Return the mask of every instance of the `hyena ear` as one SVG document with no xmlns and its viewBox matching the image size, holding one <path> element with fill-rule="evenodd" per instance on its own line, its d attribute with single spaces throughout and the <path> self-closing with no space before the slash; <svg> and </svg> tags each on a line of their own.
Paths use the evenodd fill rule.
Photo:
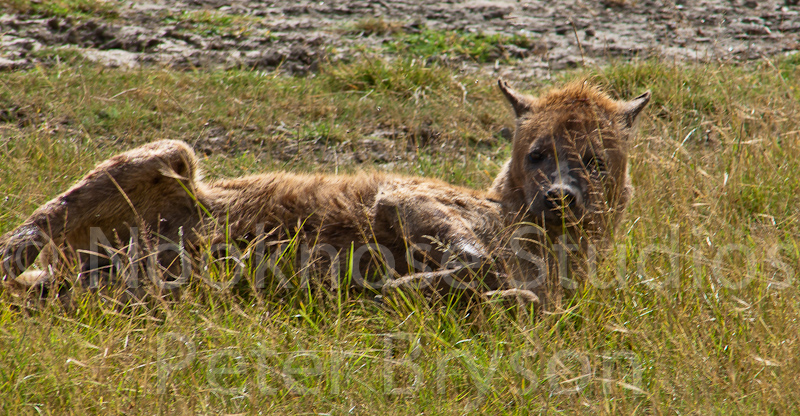
<svg viewBox="0 0 800 416">
<path fill-rule="evenodd" d="M 531 105 L 530 98 L 512 89 L 506 81 L 501 78 L 498 81 L 498 86 L 512 106 L 517 117 L 519 117 L 531 110 Z"/>
<path fill-rule="evenodd" d="M 648 103 L 651 97 L 651 92 L 648 91 L 633 99 L 622 104 L 620 112 L 627 128 L 631 127 L 635 122 L 640 113 Z"/>
</svg>

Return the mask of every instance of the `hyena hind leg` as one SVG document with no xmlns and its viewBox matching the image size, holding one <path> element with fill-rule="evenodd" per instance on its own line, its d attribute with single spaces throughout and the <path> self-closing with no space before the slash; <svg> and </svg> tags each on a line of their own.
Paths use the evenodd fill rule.
<svg viewBox="0 0 800 416">
<path fill-rule="evenodd" d="M 182 142 L 165 140 L 147 144 L 115 156 L 101 163 L 69 189 L 41 206 L 20 226 L 0 238 L 0 277 L 13 280 L 34 263 L 44 247 L 51 242 L 60 247 L 69 246 L 71 252 L 91 250 L 93 238 L 102 234 L 109 241 L 128 241 L 134 229 L 146 229 L 168 240 L 177 241 L 180 230 L 193 230 L 200 222 L 196 181 L 197 159 L 189 146 Z"/>
</svg>

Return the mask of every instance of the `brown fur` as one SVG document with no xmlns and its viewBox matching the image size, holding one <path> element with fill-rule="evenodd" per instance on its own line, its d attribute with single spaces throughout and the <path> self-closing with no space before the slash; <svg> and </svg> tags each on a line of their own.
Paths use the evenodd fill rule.
<svg viewBox="0 0 800 416">
<path fill-rule="evenodd" d="M 188 247 L 233 240 L 248 246 L 258 241 L 262 232 L 270 242 L 298 236 L 309 245 L 327 244 L 340 254 L 367 243 L 382 244 L 394 259 L 395 278 L 385 288 L 423 283 L 440 286 L 457 278 L 473 284 L 477 275 L 483 289 L 506 295 L 515 293 L 528 300 L 550 294 L 554 289 L 553 277 L 538 281 L 540 263 L 521 261 L 508 250 L 512 246 L 544 258 L 548 274 L 553 275 L 554 258 L 546 252 L 559 239 L 585 248 L 603 241 L 617 222 L 631 195 L 625 147 L 631 138 L 633 121 L 649 99 L 649 92 L 629 102 L 615 101 L 583 80 L 536 98 L 515 92 L 502 80 L 498 83 L 518 116 L 512 156 L 487 192 L 461 188 L 433 179 L 366 172 L 350 176 L 273 172 L 240 178 L 202 181 L 196 156 L 187 144 L 177 141 L 157 141 L 120 154 L 100 164 L 73 187 L 36 210 L 22 225 L 1 238 L 3 274 L 14 278 L 32 264 L 47 241 L 83 254 L 90 249 L 91 227 L 97 227 L 123 249 L 133 236 L 130 227 L 136 227 L 151 240 L 180 242 Z M 544 231 L 537 236 L 519 239 L 520 224 L 531 224 Z M 410 246 L 417 249 L 414 258 L 431 268 L 411 267 L 406 257 Z M 473 272 L 488 263 L 495 263 L 491 274 Z"/>
</svg>

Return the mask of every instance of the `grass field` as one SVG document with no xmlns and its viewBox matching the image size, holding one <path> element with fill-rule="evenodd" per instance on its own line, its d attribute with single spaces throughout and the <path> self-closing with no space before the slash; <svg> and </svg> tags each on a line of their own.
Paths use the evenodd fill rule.
<svg viewBox="0 0 800 416">
<path fill-rule="evenodd" d="M 56 301 L 34 302 L 7 291 L 0 292 L 0 414 L 527 414 L 531 413 L 670 414 L 795 414 L 800 403 L 800 306 L 795 273 L 800 269 L 800 178 L 800 54 L 743 65 L 673 64 L 656 60 L 564 73 L 557 80 L 516 86 L 535 94 L 553 84 L 587 75 L 619 98 L 630 98 L 650 88 L 654 97 L 641 122 L 639 139 L 631 144 L 632 176 L 637 191 L 608 258 L 565 308 L 539 317 L 489 304 L 470 307 L 414 299 L 392 307 L 348 292 L 304 291 L 238 296 L 194 282 L 178 301 L 123 308 L 94 294 L 77 293 L 75 310 L 63 310 Z M 478 189 L 488 186 L 509 150 L 499 131 L 514 121 L 494 81 L 409 58 L 388 62 L 380 58 L 325 65 L 314 76 L 300 77 L 242 70 L 219 72 L 176 72 L 165 69 L 114 70 L 67 55 L 52 66 L 1 74 L 0 88 L 0 233 L 10 231 L 38 206 L 70 185 L 98 162 L 119 151 L 160 138 L 180 139 L 209 149 L 203 163 L 209 177 L 230 176 L 270 169 L 335 172 L 376 169 L 430 176 Z M 367 139 L 393 149 L 391 158 L 354 158 Z M 403 133 L 375 136 L 379 130 Z"/>
</svg>

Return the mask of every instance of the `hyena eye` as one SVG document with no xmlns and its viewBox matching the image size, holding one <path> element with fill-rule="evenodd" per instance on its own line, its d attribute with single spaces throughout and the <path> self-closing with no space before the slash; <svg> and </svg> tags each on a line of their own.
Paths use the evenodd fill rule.
<svg viewBox="0 0 800 416">
<path fill-rule="evenodd" d="M 529 163 L 534 164 L 538 163 L 544 160 L 545 156 L 542 152 L 538 151 L 533 151 L 527 155 L 527 159 Z"/>
<path fill-rule="evenodd" d="M 607 169 L 605 163 L 602 159 L 596 157 L 592 157 L 592 158 L 585 162 L 586 169 L 592 172 L 595 172 L 603 174 L 607 173 Z"/>
</svg>

